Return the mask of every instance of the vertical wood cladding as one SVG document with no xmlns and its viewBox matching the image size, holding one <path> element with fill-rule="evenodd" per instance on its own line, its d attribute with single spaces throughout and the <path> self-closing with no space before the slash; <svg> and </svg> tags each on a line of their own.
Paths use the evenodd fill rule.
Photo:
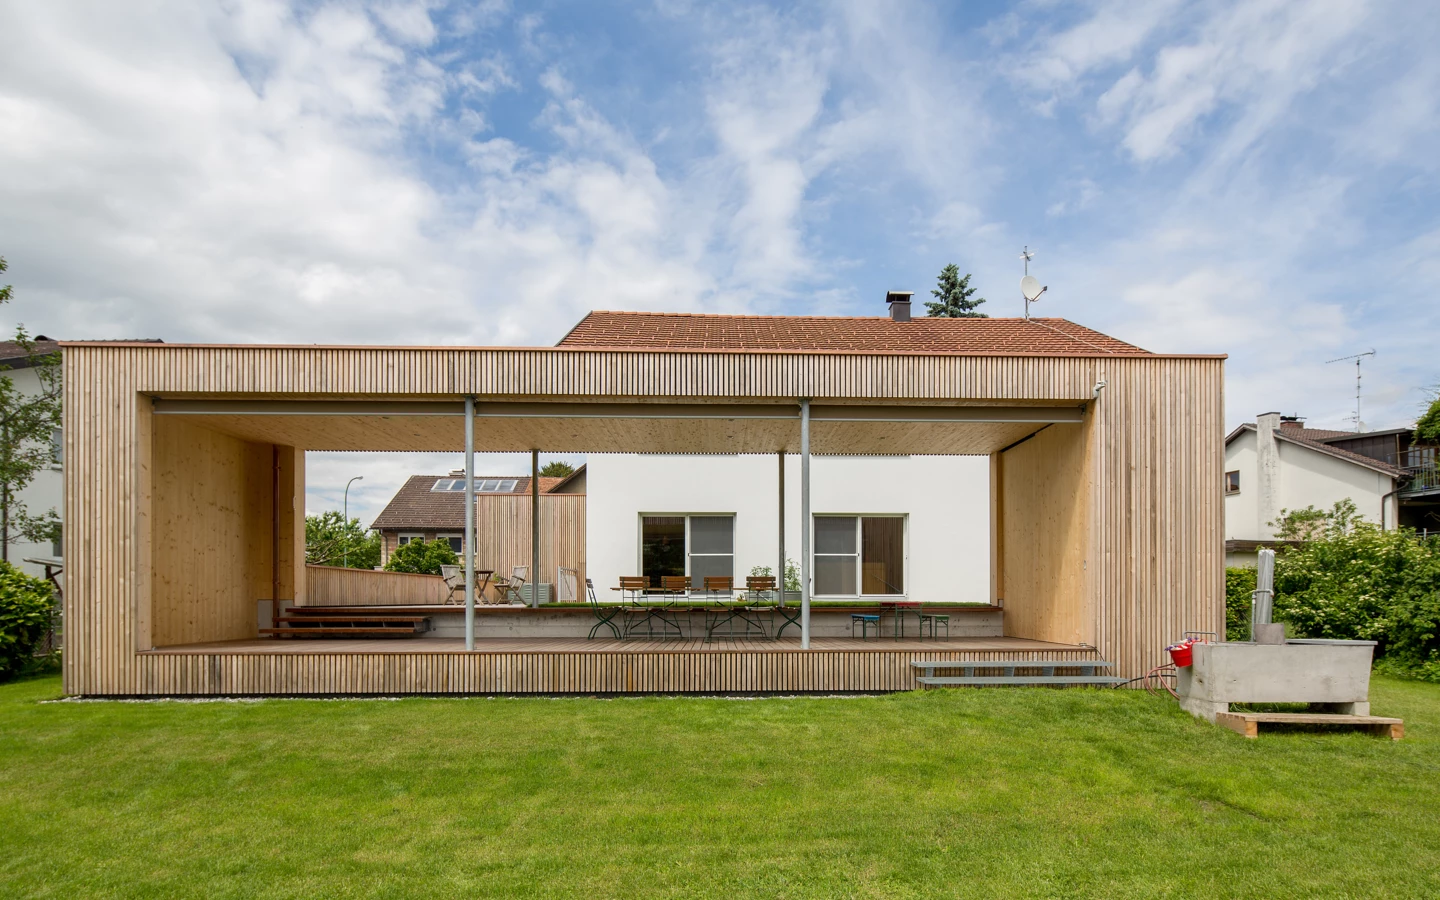
<svg viewBox="0 0 1440 900">
<path fill-rule="evenodd" d="M 166 588 L 152 584 L 152 571 L 166 570 L 161 515 L 177 487 L 167 481 L 164 426 L 149 411 L 149 395 L 312 398 L 457 397 L 472 391 L 483 398 L 724 400 L 810 397 L 851 401 L 1088 402 L 1097 379 L 1109 382 L 1088 411 L 1088 543 L 1082 562 L 1085 608 L 1100 652 L 1132 676 L 1161 661 L 1163 646 L 1186 630 L 1220 631 L 1223 622 L 1222 431 L 1222 361 L 1218 358 L 925 356 L 904 355 L 339 348 L 192 347 L 155 345 L 72 345 L 65 350 L 65 690 L 73 694 L 174 693 L 172 679 L 207 678 L 177 661 L 137 653 L 152 633 L 179 626 L 168 615 L 193 600 L 164 600 Z M 439 678 L 475 678 L 472 663 L 334 656 L 318 649 L 314 656 L 220 658 L 218 671 L 251 693 L 303 693 L 316 684 L 385 692 L 417 690 Z M 861 686 L 904 682 L 855 670 L 827 669 L 828 652 L 789 661 L 815 689 L 891 689 Z M 283 534 L 285 569 L 296 571 L 303 528 Z M 241 589 L 238 575 L 218 576 L 225 562 L 208 560 L 226 593 Z M 1023 487 L 1012 479 L 1006 486 L 1007 527 Z M 497 659 L 496 665 L 526 672 L 543 662 Z M 665 683 L 632 673 L 604 683 Z M 700 667 L 718 664 L 669 660 L 655 666 Z M 303 467 L 295 466 L 294 489 L 303 497 Z M 1003 576 L 1015 577 L 1013 556 Z"/>
</svg>

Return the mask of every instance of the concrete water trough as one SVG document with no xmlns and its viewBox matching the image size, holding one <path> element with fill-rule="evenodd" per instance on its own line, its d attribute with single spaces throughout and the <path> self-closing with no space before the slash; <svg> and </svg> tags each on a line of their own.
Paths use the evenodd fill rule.
<svg viewBox="0 0 1440 900">
<path fill-rule="evenodd" d="M 1294 703 L 1323 704 L 1324 713 L 1363 716 L 1370 716 L 1369 685 L 1374 641 L 1291 639 L 1282 643 L 1225 642 L 1193 645 L 1193 665 L 1177 669 L 1177 689 L 1183 709 L 1214 723 L 1219 715 L 1228 713 L 1231 703 Z"/>
</svg>

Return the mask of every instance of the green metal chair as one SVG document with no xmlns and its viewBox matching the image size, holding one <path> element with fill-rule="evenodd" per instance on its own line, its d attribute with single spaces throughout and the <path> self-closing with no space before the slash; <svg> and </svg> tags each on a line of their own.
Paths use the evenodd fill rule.
<svg viewBox="0 0 1440 900">
<path fill-rule="evenodd" d="M 599 602 L 591 578 L 586 578 L 587 601 L 596 617 L 597 622 L 590 631 L 587 639 L 593 639 L 597 631 L 604 627 L 609 627 L 617 639 L 623 639 L 622 632 L 613 620 L 622 613 L 622 606 L 618 604 L 606 606 L 602 606 Z"/>
</svg>

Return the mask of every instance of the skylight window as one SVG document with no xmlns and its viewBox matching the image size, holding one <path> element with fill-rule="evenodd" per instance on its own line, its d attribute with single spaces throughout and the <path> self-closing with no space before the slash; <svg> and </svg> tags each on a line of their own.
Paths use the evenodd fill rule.
<svg viewBox="0 0 1440 900">
<path fill-rule="evenodd" d="M 514 493 L 519 479 L 476 479 L 475 484 L 475 493 Z M 465 479 L 437 479 L 432 488 L 432 492 L 463 492 L 465 488 Z"/>
</svg>

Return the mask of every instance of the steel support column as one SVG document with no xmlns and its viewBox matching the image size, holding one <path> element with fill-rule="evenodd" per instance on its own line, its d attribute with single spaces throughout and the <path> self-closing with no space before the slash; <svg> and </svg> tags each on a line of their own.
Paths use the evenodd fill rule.
<svg viewBox="0 0 1440 900">
<path fill-rule="evenodd" d="M 810 399 L 801 399 L 801 483 L 800 487 L 801 501 L 801 558 L 800 565 L 801 589 L 801 639 L 802 649 L 810 649 L 811 561 L 811 495 L 810 472 Z"/>
<path fill-rule="evenodd" d="M 532 541 L 531 590 L 531 608 L 539 606 L 540 562 L 540 511 L 539 488 L 540 471 L 538 459 L 538 450 L 532 450 L 532 480 L 531 484 L 532 514 Z"/>
<path fill-rule="evenodd" d="M 786 560 L 785 545 L 785 453 L 781 449 L 777 452 L 778 464 L 778 563 L 776 568 L 777 590 L 777 604 L 782 607 L 785 605 L 784 590 Z"/>
<path fill-rule="evenodd" d="M 463 546 L 465 574 L 465 645 L 467 651 L 474 651 L 475 579 L 475 568 L 474 564 L 476 553 L 474 475 L 474 433 L 475 401 L 473 395 L 467 395 L 465 402 L 464 438 L 465 442 L 465 501 Z"/>
</svg>

